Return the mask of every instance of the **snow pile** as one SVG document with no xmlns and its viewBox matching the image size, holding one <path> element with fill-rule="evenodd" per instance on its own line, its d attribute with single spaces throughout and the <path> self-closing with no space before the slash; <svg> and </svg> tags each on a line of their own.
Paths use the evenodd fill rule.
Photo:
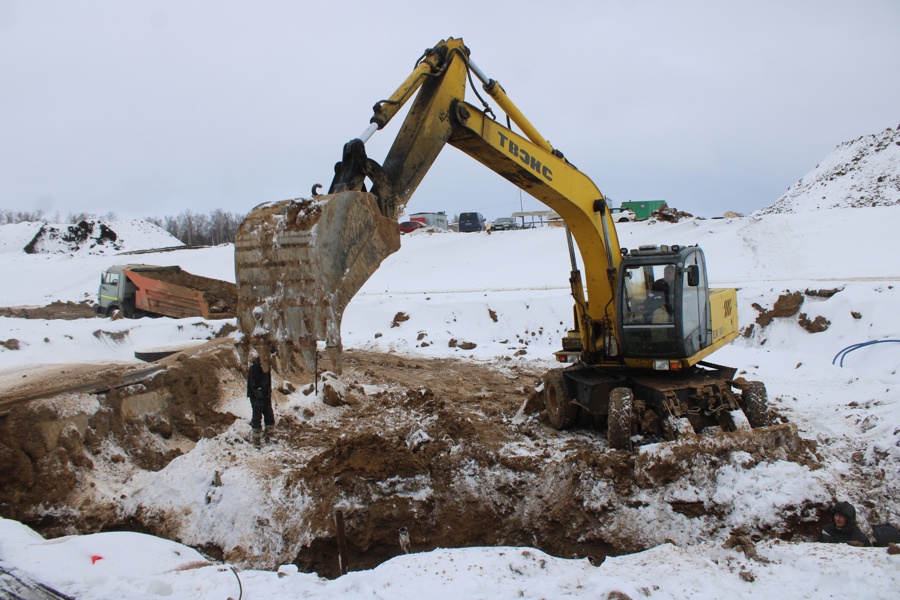
<svg viewBox="0 0 900 600">
<path fill-rule="evenodd" d="M 818 165 L 791 188 L 773 204 L 754 213 L 756 215 L 779 213 L 800 213 L 831 208 L 851 208 L 895 205 L 900 203 L 900 126 L 896 129 L 888 128 L 880 133 L 863 136 L 855 140 L 842 143 Z"/>
<path fill-rule="evenodd" d="M 324 580 L 313 574 L 299 573 L 294 565 L 283 565 L 276 571 L 239 571 L 222 564 L 212 564 L 190 547 L 137 533 L 109 532 L 47 541 L 24 525 L 0 518 L 0 568 L 17 570 L 64 594 L 83 599 L 174 597 L 184 600 L 232 597 L 283 599 L 296 597 L 351 600 L 377 598 L 442 600 L 464 598 L 520 599 L 557 598 L 614 598 L 697 599 L 758 597 L 894 599 L 899 582 L 900 556 L 891 556 L 882 548 L 856 548 L 844 545 L 802 544 L 775 541 L 758 544 L 754 558 L 709 542 L 686 548 L 666 544 L 637 554 L 611 558 L 594 567 L 588 559 L 561 559 L 533 549 L 513 547 L 445 549 L 398 556 L 372 570 L 352 572 L 336 580 Z"/>
<path fill-rule="evenodd" d="M 122 252 L 182 246 L 181 242 L 157 226 L 137 219 L 105 223 L 100 221 L 86 220 L 73 225 L 69 224 L 52 224 L 44 222 L 23 223 L 0 226 L 0 252 L 24 252 L 28 254 L 55 254 L 108 255 Z"/>
<path fill-rule="evenodd" d="M 30 243 L 45 224 L 41 222 L 20 222 L 22 223 L 0 225 L 0 253 L 22 253 L 25 247 Z"/>
</svg>

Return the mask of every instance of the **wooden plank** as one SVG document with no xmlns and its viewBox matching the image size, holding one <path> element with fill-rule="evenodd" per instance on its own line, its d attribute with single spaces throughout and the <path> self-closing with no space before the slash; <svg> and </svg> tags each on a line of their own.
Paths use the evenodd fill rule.
<svg viewBox="0 0 900 600">
<path fill-rule="evenodd" d="M 98 393 L 142 382 L 167 369 L 165 365 L 155 364 L 150 366 L 140 365 L 121 367 L 101 367 L 94 372 L 88 371 L 72 375 L 67 379 L 65 375 L 60 375 L 60 379 L 56 384 L 41 385 L 39 389 L 34 389 L 37 384 L 29 383 L 0 396 L 0 417 L 8 414 L 11 408 L 20 403 L 38 399 L 47 398 L 66 393 Z"/>
</svg>

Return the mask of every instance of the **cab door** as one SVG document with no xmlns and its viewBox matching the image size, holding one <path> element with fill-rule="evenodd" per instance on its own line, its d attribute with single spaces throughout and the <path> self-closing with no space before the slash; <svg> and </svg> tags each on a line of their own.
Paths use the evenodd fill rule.
<svg viewBox="0 0 900 600">
<path fill-rule="evenodd" d="M 709 292 L 705 260 L 702 250 L 698 249 L 687 254 L 684 258 L 680 284 L 681 298 L 681 330 L 684 347 L 685 356 L 690 356 L 709 346 L 711 342 L 711 329 L 709 303 Z"/>
<path fill-rule="evenodd" d="M 121 299 L 120 288 L 124 276 L 119 273 L 107 271 L 101 274 L 101 280 L 98 292 L 98 301 L 101 307 L 106 308 L 111 304 L 117 302 Z"/>
</svg>

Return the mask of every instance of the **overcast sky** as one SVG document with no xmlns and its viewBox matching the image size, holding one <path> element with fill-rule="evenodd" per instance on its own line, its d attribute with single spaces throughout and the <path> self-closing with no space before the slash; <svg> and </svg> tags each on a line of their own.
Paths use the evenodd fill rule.
<svg viewBox="0 0 900 600">
<path fill-rule="evenodd" d="M 120 218 L 173 215 L 188 209 L 202 214 L 217 208 L 243 214 L 260 202 L 307 196 L 313 183 L 329 184 L 343 144 L 366 129 L 374 102 L 390 95 L 412 69 L 423 50 L 448 37 L 462 37 L 471 51 L 471 59 L 499 83 L 537 128 L 614 201 L 665 199 L 672 206 L 707 218 L 731 210 L 747 213 L 773 202 L 841 142 L 900 125 L 900 4 L 897 0 L 817 1 L 534 1 L 436 4 L 398 1 L 82 1 L 0 0 L 0 209 L 119 214 Z M 481 211 L 489 220 L 520 209 L 519 189 L 448 145 L 412 199 L 407 211 Z M 370 156 L 381 162 L 400 124 L 399 118 L 367 144 Z M 524 210 L 543 209 L 539 202 L 523 194 Z"/>
</svg>

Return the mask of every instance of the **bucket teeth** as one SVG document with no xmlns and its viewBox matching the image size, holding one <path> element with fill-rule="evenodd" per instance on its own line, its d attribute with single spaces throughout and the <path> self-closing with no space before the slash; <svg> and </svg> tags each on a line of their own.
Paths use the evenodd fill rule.
<svg viewBox="0 0 900 600">
<path fill-rule="evenodd" d="M 235 268 L 238 291 L 238 325 L 243 335 L 237 346 L 244 363 L 251 347 L 256 349 L 263 361 L 277 360 L 276 368 L 280 373 L 315 372 L 317 361 L 317 342 L 325 341 L 328 369 L 340 374 L 342 347 L 340 333 L 342 315 L 348 303 L 386 257 L 400 249 L 400 240 L 397 222 L 381 215 L 374 195 L 364 192 L 343 192 L 335 194 L 263 204 L 251 211 L 240 226 L 235 239 Z"/>
</svg>

